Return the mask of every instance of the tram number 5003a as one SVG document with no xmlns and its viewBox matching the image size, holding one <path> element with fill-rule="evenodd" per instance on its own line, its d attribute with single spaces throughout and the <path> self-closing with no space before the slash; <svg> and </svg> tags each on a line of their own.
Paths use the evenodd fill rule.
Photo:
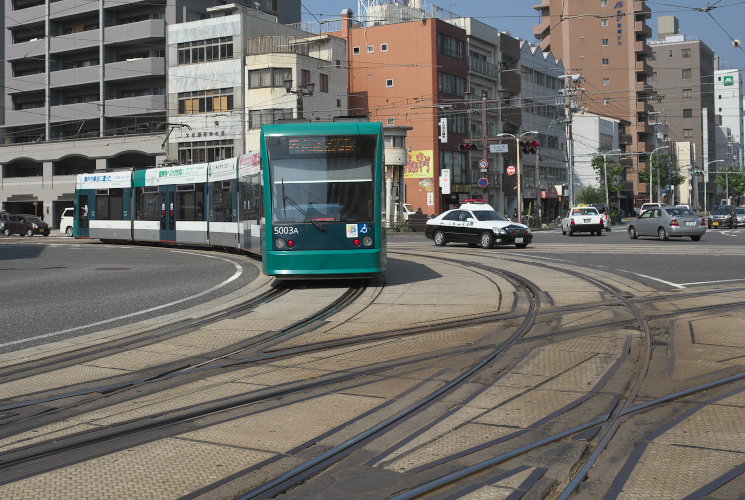
<svg viewBox="0 0 745 500">
<path fill-rule="evenodd" d="M 276 235 L 298 235 L 299 231 L 297 227 L 287 226 L 274 226 L 274 231 L 272 232 Z"/>
</svg>

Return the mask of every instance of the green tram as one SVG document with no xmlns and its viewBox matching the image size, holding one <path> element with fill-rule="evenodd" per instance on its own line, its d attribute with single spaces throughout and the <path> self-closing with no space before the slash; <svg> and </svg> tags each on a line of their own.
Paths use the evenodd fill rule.
<svg viewBox="0 0 745 500">
<path fill-rule="evenodd" d="M 261 256 L 263 272 L 281 279 L 342 278 L 368 276 L 386 271 L 386 237 L 382 219 L 384 184 L 382 125 L 378 122 L 317 122 L 267 125 L 262 128 L 261 149 L 239 157 L 199 164 L 79 175 L 77 180 L 74 232 L 76 238 L 96 238 L 106 241 L 162 243 L 237 249 Z"/>
</svg>

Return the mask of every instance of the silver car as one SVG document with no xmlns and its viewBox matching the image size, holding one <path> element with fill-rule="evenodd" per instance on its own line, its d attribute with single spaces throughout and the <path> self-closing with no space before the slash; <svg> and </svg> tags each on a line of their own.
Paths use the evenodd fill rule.
<svg viewBox="0 0 745 500">
<path fill-rule="evenodd" d="M 694 241 L 699 241 L 706 231 L 707 227 L 707 220 L 688 208 L 670 207 L 647 208 L 636 220 L 629 223 L 628 232 L 631 239 L 636 239 L 640 236 L 655 236 L 662 241 L 667 240 L 671 237 L 681 237 L 688 236 Z"/>
<path fill-rule="evenodd" d="M 735 210 L 736 211 L 737 223 L 739 225 L 745 225 L 745 207 L 736 207 Z"/>
</svg>

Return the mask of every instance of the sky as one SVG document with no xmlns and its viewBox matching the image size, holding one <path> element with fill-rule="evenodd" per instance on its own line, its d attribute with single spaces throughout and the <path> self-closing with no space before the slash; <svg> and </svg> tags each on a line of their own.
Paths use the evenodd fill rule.
<svg viewBox="0 0 745 500">
<path fill-rule="evenodd" d="M 654 1 L 647 0 L 646 4 L 652 11 L 652 16 L 647 23 L 653 31 L 653 38 L 657 38 L 657 15 L 674 15 L 679 18 L 681 32 L 686 35 L 694 36 L 705 43 L 720 56 L 722 69 L 745 69 L 745 0 L 676 0 Z M 531 42 L 537 42 L 532 34 L 533 26 L 538 24 L 538 14 L 531 6 L 541 3 L 541 0 L 462 0 L 458 2 L 451 0 L 426 1 L 463 17 L 473 17 L 500 30 L 509 32 L 512 36 L 522 38 Z M 357 15 L 358 0 L 302 0 L 303 21 L 310 20 L 339 19 L 342 9 L 349 8 Z M 738 39 L 744 43 L 738 49 L 733 46 L 732 39 Z M 706 12 L 695 9 L 711 9 Z"/>
</svg>

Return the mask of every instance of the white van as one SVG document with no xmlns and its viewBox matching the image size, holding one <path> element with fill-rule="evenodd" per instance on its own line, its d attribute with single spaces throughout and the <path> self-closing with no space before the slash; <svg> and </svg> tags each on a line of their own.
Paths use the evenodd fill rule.
<svg viewBox="0 0 745 500">
<path fill-rule="evenodd" d="M 61 217 L 59 227 L 60 231 L 64 232 L 68 237 L 73 237 L 74 234 L 73 229 L 74 212 L 74 208 L 65 208 Z"/>
</svg>

